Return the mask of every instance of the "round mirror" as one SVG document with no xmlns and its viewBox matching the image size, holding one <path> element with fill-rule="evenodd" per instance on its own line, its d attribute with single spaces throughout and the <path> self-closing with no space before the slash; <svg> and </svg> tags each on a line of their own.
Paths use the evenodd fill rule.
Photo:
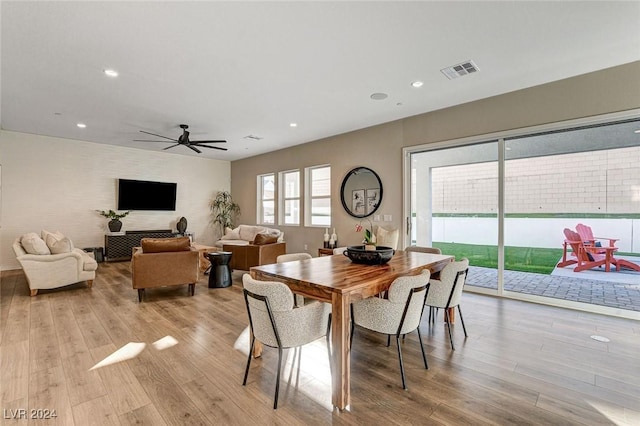
<svg viewBox="0 0 640 426">
<path fill-rule="evenodd" d="M 366 167 L 358 167 L 353 169 L 347 174 L 343 180 L 341 188 L 341 200 L 344 208 L 352 217 L 363 218 L 372 215 L 379 207 L 382 200 L 383 190 L 382 183 L 379 176 L 372 170 Z"/>
</svg>

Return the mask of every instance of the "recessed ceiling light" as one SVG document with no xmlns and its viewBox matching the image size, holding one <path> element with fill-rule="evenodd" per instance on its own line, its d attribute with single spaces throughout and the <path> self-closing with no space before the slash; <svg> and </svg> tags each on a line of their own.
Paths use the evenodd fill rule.
<svg viewBox="0 0 640 426">
<path fill-rule="evenodd" d="M 112 77 L 117 77 L 119 75 L 118 72 L 112 69 L 105 69 L 104 72 L 107 76 Z"/>
<path fill-rule="evenodd" d="M 389 96 L 385 93 L 373 93 L 370 97 L 371 99 L 376 100 L 383 100 L 387 98 Z"/>
<path fill-rule="evenodd" d="M 422 87 L 424 83 L 421 81 L 415 81 L 411 83 L 411 86 L 415 88 L 417 88 Z"/>
<path fill-rule="evenodd" d="M 636 134 L 640 134 L 640 129 L 636 130 L 633 132 Z"/>
<path fill-rule="evenodd" d="M 82 123 L 77 123 L 77 127 L 80 128 L 84 129 L 85 128 L 87 127 L 86 124 Z"/>
<path fill-rule="evenodd" d="M 290 123 L 290 127 L 297 127 L 297 123 L 292 123 L 294 122 Z"/>
</svg>

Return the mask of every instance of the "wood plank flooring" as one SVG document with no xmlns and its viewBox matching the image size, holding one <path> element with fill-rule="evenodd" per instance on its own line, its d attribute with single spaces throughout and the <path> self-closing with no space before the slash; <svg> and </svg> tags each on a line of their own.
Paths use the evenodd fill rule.
<svg viewBox="0 0 640 426">
<path fill-rule="evenodd" d="M 640 322 L 466 293 L 462 305 L 469 335 L 465 340 L 460 324 L 454 326 L 455 351 L 451 351 L 441 313 L 434 327 L 424 319 L 421 327 L 430 369 L 424 370 L 415 332 L 402 341 L 408 391 L 402 390 L 395 345 L 386 348 L 386 337 L 357 328 L 352 351 L 352 401 L 350 411 L 338 412 L 331 409 L 330 371 L 323 338 L 301 349 L 285 351 L 286 365 L 282 373 L 279 408 L 272 410 L 277 351 L 266 347 L 263 357 L 253 361 L 247 386 L 241 386 L 248 349 L 248 322 L 241 290 L 241 272 L 233 272 L 234 286 L 226 289 L 207 289 L 207 276 L 200 280 L 194 297 L 188 297 L 187 286 L 147 290 L 145 302 L 137 303 L 137 292 L 131 288 L 129 262 L 101 263 L 92 290 L 83 283 L 30 296 L 22 271 L 5 271 L 0 276 L 0 424 L 121 425 L 254 425 L 394 424 L 457 425 L 461 424 L 640 425 Z M 11 418 L 22 409 L 55 410 L 57 417 L 49 420 L 26 420 Z M 136 346 L 138 351 L 110 364 L 106 360 Z M 610 343 L 594 341 L 591 334 L 609 337 Z M 104 359 L 105 366 L 94 367 Z"/>
</svg>

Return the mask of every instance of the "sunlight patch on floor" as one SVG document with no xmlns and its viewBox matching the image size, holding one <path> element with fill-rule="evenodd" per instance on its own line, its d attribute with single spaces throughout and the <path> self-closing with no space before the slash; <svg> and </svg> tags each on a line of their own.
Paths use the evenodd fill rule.
<svg viewBox="0 0 640 426">
<path fill-rule="evenodd" d="M 640 412 L 632 412 L 632 411 L 619 406 L 600 401 L 591 401 L 587 400 L 586 402 L 594 408 L 613 424 L 621 426 L 632 425 L 636 425 L 640 424 Z"/>
<path fill-rule="evenodd" d="M 130 342 L 125 345 L 111 354 L 95 365 L 88 370 L 90 371 L 110 365 L 132 359 L 138 356 L 145 348 L 147 344 L 140 342 Z"/>
</svg>

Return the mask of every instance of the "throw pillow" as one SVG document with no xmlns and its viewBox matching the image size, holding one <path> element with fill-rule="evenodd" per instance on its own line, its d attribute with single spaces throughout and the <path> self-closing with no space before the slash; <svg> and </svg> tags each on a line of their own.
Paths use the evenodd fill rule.
<svg viewBox="0 0 640 426">
<path fill-rule="evenodd" d="M 254 245 L 261 245 L 272 244 L 277 242 L 277 237 L 273 235 L 263 234 L 257 234 L 253 242 Z"/>
<path fill-rule="evenodd" d="M 225 235 L 220 238 L 223 240 L 239 240 L 240 238 L 240 234 L 239 227 L 232 229 L 227 227 L 225 230 Z"/>
<path fill-rule="evenodd" d="M 256 235 L 264 231 L 264 227 L 259 226 L 247 225 L 239 225 L 239 231 L 240 239 L 247 241 L 253 241 Z"/>
<path fill-rule="evenodd" d="M 387 230 L 379 226 L 378 226 L 376 234 L 376 244 L 379 246 L 389 247 L 393 249 L 397 249 L 397 245 L 399 236 L 399 229 L 391 230 Z"/>
<path fill-rule="evenodd" d="M 143 238 L 141 241 L 141 245 L 144 253 L 159 253 L 163 252 L 186 251 L 190 250 L 190 242 L 189 237 L 178 237 L 176 238 Z"/>
<path fill-rule="evenodd" d="M 29 254 L 43 255 L 47 255 L 51 254 L 51 253 L 45 242 L 38 234 L 34 233 L 27 233 L 21 237 L 20 242 L 25 251 Z"/>
<path fill-rule="evenodd" d="M 73 244 L 69 238 L 58 232 L 52 233 L 47 232 L 45 242 L 52 254 L 68 253 L 72 252 L 74 248 Z"/>
</svg>

